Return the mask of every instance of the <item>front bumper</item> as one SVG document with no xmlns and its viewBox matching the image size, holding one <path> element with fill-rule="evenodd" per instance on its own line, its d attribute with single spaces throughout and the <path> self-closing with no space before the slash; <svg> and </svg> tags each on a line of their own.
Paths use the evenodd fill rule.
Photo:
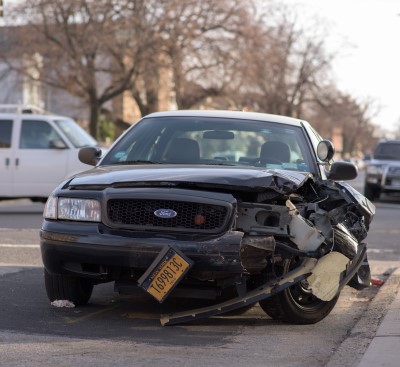
<svg viewBox="0 0 400 367">
<path fill-rule="evenodd" d="M 243 232 L 229 231 L 220 236 L 216 236 L 193 240 L 178 240 L 173 237 L 141 234 L 126 231 L 108 232 L 103 225 L 96 223 L 76 223 L 45 220 L 42 226 L 41 235 L 41 247 L 42 259 L 46 270 L 51 273 L 71 275 L 95 279 L 99 281 L 110 281 L 120 279 L 122 271 L 128 272 L 131 278 L 136 279 L 148 268 L 159 253 L 166 244 L 181 251 L 195 263 L 190 273 L 198 273 L 207 272 L 211 274 L 242 274 L 243 270 L 240 257 L 240 250 L 243 236 Z"/>
<path fill-rule="evenodd" d="M 400 192 L 400 167 L 388 165 L 383 170 L 382 174 L 379 175 L 375 174 L 367 174 L 365 182 L 375 189 L 380 191 L 378 192 L 384 192 L 388 193 L 393 192 Z"/>
<path fill-rule="evenodd" d="M 384 192 L 400 192 L 400 168 L 398 167 L 393 167 L 389 166 L 384 172 L 381 182 L 381 190 Z"/>
</svg>

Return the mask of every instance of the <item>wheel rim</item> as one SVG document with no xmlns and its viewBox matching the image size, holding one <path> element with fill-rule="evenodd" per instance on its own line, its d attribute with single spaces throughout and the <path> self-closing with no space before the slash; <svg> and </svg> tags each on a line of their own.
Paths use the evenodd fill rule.
<svg viewBox="0 0 400 367">
<path fill-rule="evenodd" d="M 327 302 L 321 300 L 314 295 L 313 295 L 311 290 L 308 286 L 307 279 L 300 282 L 291 286 L 287 290 L 287 294 L 297 308 L 304 312 L 308 312 L 312 313 L 317 311 L 321 309 L 325 306 Z M 295 268 L 298 264 L 299 260 L 295 260 L 294 257 L 288 264 L 289 271 Z"/>
<path fill-rule="evenodd" d="M 322 308 L 327 303 L 319 299 L 312 294 L 311 290 L 306 287 L 306 282 L 303 281 L 292 286 L 288 288 L 287 294 L 291 299 L 298 309 L 300 309 L 305 312 L 314 312 Z"/>
</svg>

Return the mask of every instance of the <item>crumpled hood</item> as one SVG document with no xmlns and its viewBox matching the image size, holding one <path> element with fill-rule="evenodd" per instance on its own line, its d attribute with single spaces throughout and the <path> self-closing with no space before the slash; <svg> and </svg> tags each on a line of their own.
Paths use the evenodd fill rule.
<svg viewBox="0 0 400 367">
<path fill-rule="evenodd" d="M 296 190 L 304 184 L 312 175 L 307 172 L 290 171 L 277 169 L 271 170 L 251 167 L 247 168 L 239 167 L 213 166 L 197 166 L 155 165 L 132 165 L 126 166 L 117 165 L 113 166 L 107 166 L 97 167 L 77 175 L 69 182 L 69 186 L 85 188 L 81 186 L 94 186 L 107 187 L 114 186 L 135 187 L 152 186 L 156 185 L 165 186 L 184 184 L 196 185 L 204 187 L 225 187 L 241 189 L 262 191 L 266 188 L 272 189 L 281 193 L 288 193 Z"/>
</svg>

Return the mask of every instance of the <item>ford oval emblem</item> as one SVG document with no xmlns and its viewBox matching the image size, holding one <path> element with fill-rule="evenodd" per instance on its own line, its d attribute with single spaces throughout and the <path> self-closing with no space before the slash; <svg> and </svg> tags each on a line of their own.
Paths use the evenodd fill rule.
<svg viewBox="0 0 400 367">
<path fill-rule="evenodd" d="M 160 218 L 173 218 L 177 216 L 177 212 L 171 209 L 159 209 L 154 212 L 154 215 Z"/>
</svg>

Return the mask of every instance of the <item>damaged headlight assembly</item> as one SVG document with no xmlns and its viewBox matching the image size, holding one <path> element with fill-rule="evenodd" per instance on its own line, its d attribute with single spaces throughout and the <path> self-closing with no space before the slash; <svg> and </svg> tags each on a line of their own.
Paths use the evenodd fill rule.
<svg viewBox="0 0 400 367">
<path fill-rule="evenodd" d="M 96 200 L 90 199 L 68 198 L 51 196 L 47 201 L 44 210 L 44 219 L 80 221 L 97 222 L 101 222 L 101 209 L 100 202 Z"/>
</svg>

